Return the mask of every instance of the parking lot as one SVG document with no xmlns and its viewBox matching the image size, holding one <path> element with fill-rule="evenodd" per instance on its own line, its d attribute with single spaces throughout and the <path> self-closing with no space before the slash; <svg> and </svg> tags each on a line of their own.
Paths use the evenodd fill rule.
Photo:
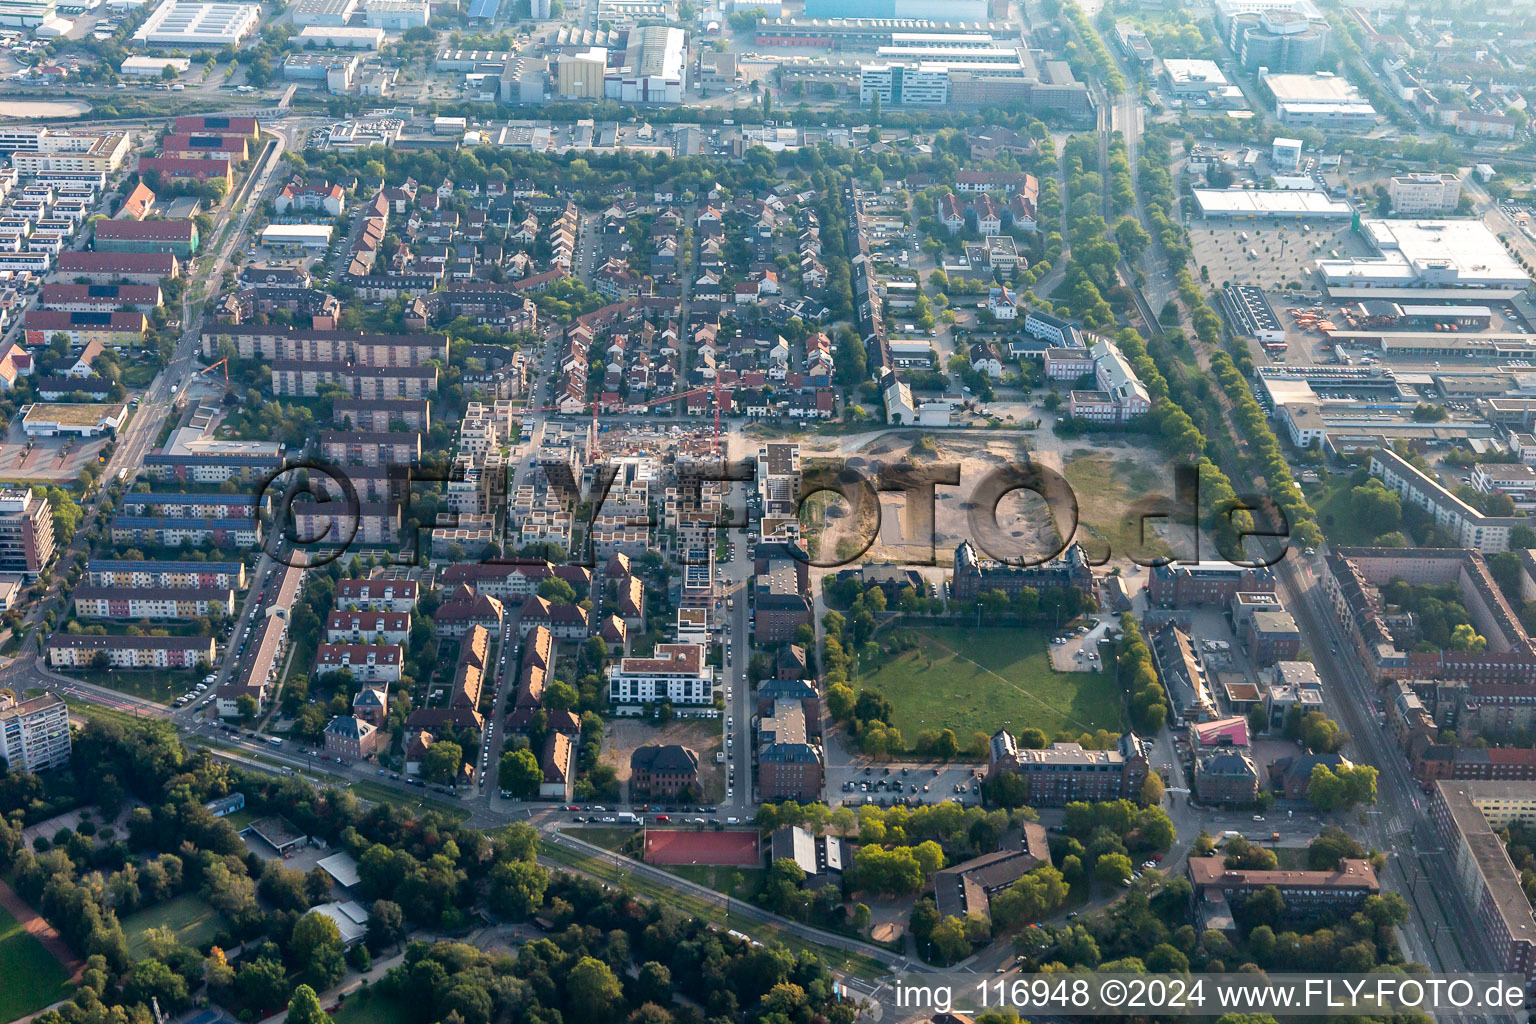
<svg viewBox="0 0 1536 1024">
<path fill-rule="evenodd" d="M 1218 289 L 1229 283 L 1257 285 L 1273 290 L 1299 286 L 1307 289 L 1315 284 L 1315 261 L 1336 252 L 1341 256 L 1368 255 L 1368 245 L 1352 231 L 1348 220 L 1299 223 L 1255 220 L 1213 220 L 1191 219 L 1189 225 L 1194 263 L 1209 274 L 1209 286 Z"/>
<path fill-rule="evenodd" d="M 942 765 L 912 762 L 875 765 L 863 760 L 853 764 L 841 766 L 829 766 L 826 793 L 830 806 L 868 804 L 879 806 L 934 804 L 949 800 L 957 800 L 967 806 L 980 804 L 980 783 L 986 765 L 955 762 Z"/>
<path fill-rule="evenodd" d="M 1064 632 L 1052 638 L 1050 646 L 1050 654 L 1052 665 L 1057 671 L 1074 672 L 1103 671 L 1104 663 L 1099 644 L 1107 638 L 1111 619 L 1097 620 L 1092 627 L 1081 626 L 1071 632 Z"/>
</svg>

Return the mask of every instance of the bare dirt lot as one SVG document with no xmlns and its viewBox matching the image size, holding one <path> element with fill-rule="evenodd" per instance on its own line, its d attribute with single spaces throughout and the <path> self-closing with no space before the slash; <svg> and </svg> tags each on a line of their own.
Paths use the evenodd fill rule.
<svg viewBox="0 0 1536 1024">
<path fill-rule="evenodd" d="M 615 768 L 619 781 L 627 787 L 630 776 L 630 759 L 634 750 L 643 745 L 679 744 L 694 750 L 699 756 L 699 775 L 706 799 L 711 802 L 722 801 L 725 791 L 724 766 L 715 762 L 715 753 L 722 748 L 721 719 L 677 719 L 659 728 L 646 718 L 615 718 L 607 721 L 601 760 Z"/>
</svg>

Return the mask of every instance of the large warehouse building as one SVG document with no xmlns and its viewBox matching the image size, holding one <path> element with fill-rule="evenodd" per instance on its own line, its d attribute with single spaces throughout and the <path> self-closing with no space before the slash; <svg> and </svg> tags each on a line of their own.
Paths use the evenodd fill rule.
<svg viewBox="0 0 1536 1024">
<path fill-rule="evenodd" d="M 807 18 L 914 19 L 946 22 L 987 20 L 990 15 L 988 0 L 806 0 L 803 16 Z"/>
<path fill-rule="evenodd" d="M 1314 126 L 1323 129 L 1368 129 L 1374 127 L 1378 119 L 1378 113 L 1353 84 L 1345 78 L 1330 74 L 1305 74 L 1269 73 L 1261 75 L 1261 81 L 1275 98 L 1275 115 L 1282 124 Z"/>
<path fill-rule="evenodd" d="M 1328 286 L 1364 286 L 1389 289 L 1408 288 L 1525 288 L 1531 284 L 1531 276 L 1515 261 L 1492 231 L 1479 220 L 1362 219 L 1359 230 L 1379 255 L 1365 257 L 1318 260 L 1318 267 Z"/>
<path fill-rule="evenodd" d="M 1352 216 L 1353 208 L 1345 201 L 1331 198 L 1321 191 L 1293 190 L 1258 190 L 1233 188 L 1229 189 L 1193 189 L 1192 194 L 1200 215 L 1207 218 L 1294 219 L 1346 219 Z"/>
<path fill-rule="evenodd" d="M 687 34 L 681 29 L 662 26 L 651 26 L 631 30 L 622 66 L 607 73 L 604 78 L 604 94 L 606 98 L 628 103 L 648 103 L 677 104 L 683 101 L 687 84 Z"/>
<path fill-rule="evenodd" d="M 260 7 L 255 4 L 215 3 L 189 3 L 182 0 L 164 0 L 133 35 L 136 42 L 153 47 L 235 47 L 248 35 L 256 31 L 260 21 Z"/>
</svg>

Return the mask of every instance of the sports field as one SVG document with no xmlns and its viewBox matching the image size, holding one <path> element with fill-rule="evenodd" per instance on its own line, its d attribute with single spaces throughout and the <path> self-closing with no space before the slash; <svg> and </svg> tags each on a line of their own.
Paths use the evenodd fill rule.
<svg viewBox="0 0 1536 1024">
<path fill-rule="evenodd" d="M 10 1021 L 35 1012 L 73 994 L 73 987 L 67 984 L 69 976 L 65 968 L 5 909 L 0 908 L 0 981 L 0 1020 Z"/>
<path fill-rule="evenodd" d="M 166 927 L 171 929 L 183 945 L 200 949 L 212 940 L 225 925 L 225 920 L 219 913 L 195 895 L 183 895 L 169 901 L 140 910 L 123 919 L 122 928 L 128 940 L 130 952 L 137 958 L 147 956 L 148 948 L 145 933 L 152 928 Z"/>
<path fill-rule="evenodd" d="M 755 868 L 760 867 L 759 833 L 752 831 L 698 832 L 680 829 L 647 829 L 644 860 L 648 863 L 659 865 L 722 865 Z"/>
<path fill-rule="evenodd" d="M 1076 734 L 1103 728 L 1115 733 L 1122 729 L 1121 706 L 1113 671 L 1060 673 L 1051 667 L 1047 647 L 1051 634 L 1040 629 L 1001 627 L 914 627 L 920 645 L 859 678 L 857 687 L 881 690 L 893 706 L 893 722 L 908 745 L 924 730 L 950 728 L 964 747 L 977 730 L 990 734 L 1005 726 L 1014 732 L 1037 726 L 1050 737 L 1063 730 Z"/>
</svg>

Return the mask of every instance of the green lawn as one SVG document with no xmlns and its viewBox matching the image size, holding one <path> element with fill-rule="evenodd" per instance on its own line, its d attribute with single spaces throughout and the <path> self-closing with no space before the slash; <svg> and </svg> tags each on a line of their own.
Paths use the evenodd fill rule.
<svg viewBox="0 0 1536 1024">
<path fill-rule="evenodd" d="M 332 1018 L 333 1024 L 409 1024 L 410 1018 L 404 1006 L 371 989 L 364 990 L 345 999 L 340 1009 Z"/>
<path fill-rule="evenodd" d="M 761 869 L 748 869 L 725 866 L 695 865 L 657 865 L 661 869 L 678 876 L 742 900 L 749 900 L 759 887 L 765 872 Z"/>
<path fill-rule="evenodd" d="M 1015 732 L 1033 725 L 1051 737 L 1061 730 L 1076 733 L 1103 728 L 1115 733 L 1123 728 L 1120 695 L 1112 673 L 1063 673 L 1052 669 L 1047 651 L 1049 633 L 1039 629 L 1000 627 L 916 627 L 920 648 L 905 653 L 860 678 L 857 686 L 881 690 L 894 706 L 893 722 L 909 745 L 922 730 L 951 728 L 964 747 L 977 730 L 989 734 L 1005 726 Z"/>
<path fill-rule="evenodd" d="M 143 699 L 171 705 L 178 697 L 194 688 L 201 678 L 192 670 L 168 670 L 164 669 L 127 671 L 114 669 L 103 672 L 85 671 L 76 674 L 85 681 Z"/>
<path fill-rule="evenodd" d="M 1351 492 L 1356 485 L 1351 474 L 1335 474 L 1324 483 L 1303 486 L 1304 494 L 1316 512 L 1319 525 L 1330 542 L 1342 546 L 1370 546 L 1376 535 L 1358 524 L 1352 506 Z"/>
<path fill-rule="evenodd" d="M 149 952 L 145 934 L 151 928 L 170 927 L 184 945 L 200 949 L 212 940 L 226 925 L 225 918 L 195 895 L 184 895 L 131 914 L 122 920 L 122 928 L 128 939 L 130 952 L 136 958 L 143 958 Z"/>
<path fill-rule="evenodd" d="M 73 994 L 65 968 L 47 951 L 39 941 L 27 933 L 12 915 L 0 907 L 0 977 L 5 980 L 0 986 L 0 1019 L 11 1020 L 33 1013 L 57 1001 L 68 998 Z"/>
</svg>

